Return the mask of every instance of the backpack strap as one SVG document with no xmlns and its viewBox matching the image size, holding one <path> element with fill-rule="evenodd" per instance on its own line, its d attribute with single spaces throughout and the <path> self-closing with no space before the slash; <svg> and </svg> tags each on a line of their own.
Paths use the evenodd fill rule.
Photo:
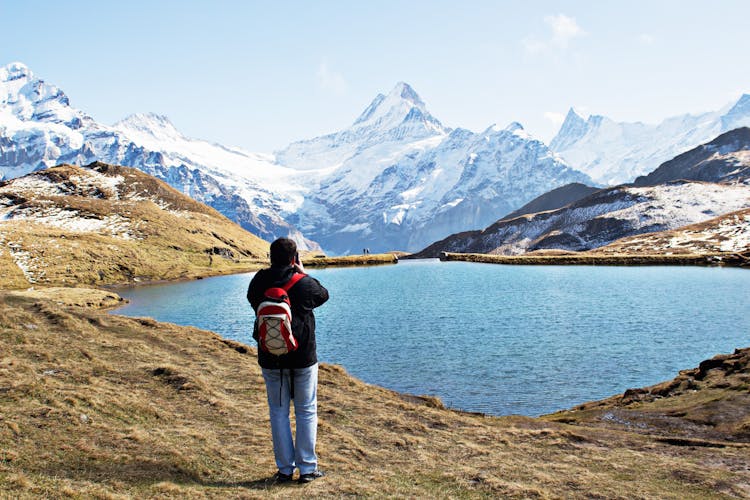
<svg viewBox="0 0 750 500">
<path fill-rule="evenodd" d="M 287 292 L 299 281 L 308 275 L 301 273 L 295 273 L 288 282 L 284 285 L 279 288 L 281 288 L 285 291 Z"/>
</svg>

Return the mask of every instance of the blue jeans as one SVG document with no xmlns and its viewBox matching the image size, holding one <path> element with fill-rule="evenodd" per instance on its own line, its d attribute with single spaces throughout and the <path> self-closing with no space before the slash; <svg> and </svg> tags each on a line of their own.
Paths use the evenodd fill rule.
<svg viewBox="0 0 750 500">
<path fill-rule="evenodd" d="M 275 459 L 279 471 L 284 474 L 293 474 L 295 467 L 299 468 L 301 474 L 311 473 L 317 469 L 317 458 L 315 451 L 317 428 L 317 394 L 318 364 L 306 368 L 294 369 L 294 403 L 296 426 L 296 444 L 293 440 L 289 416 L 290 406 L 290 369 L 261 369 L 266 384 Z"/>
</svg>

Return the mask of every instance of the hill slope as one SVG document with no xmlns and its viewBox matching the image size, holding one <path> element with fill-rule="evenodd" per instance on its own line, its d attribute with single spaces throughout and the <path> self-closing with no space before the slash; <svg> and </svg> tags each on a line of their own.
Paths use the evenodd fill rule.
<svg viewBox="0 0 750 500">
<path fill-rule="evenodd" d="M 531 214 L 546 211 L 558 209 L 592 194 L 600 189 L 579 183 L 571 183 L 549 191 L 539 196 L 525 205 L 503 217 L 499 220 L 513 219 L 522 215 Z"/>
<path fill-rule="evenodd" d="M 267 257 L 268 243 L 249 233 L 214 210 L 178 192 L 163 182 L 132 168 L 95 163 L 85 168 L 67 165 L 59 166 L 0 183 L 0 279 L 4 287 L 34 284 L 107 284 L 159 279 L 173 279 L 204 274 L 216 274 L 247 269 Z"/>
<path fill-rule="evenodd" d="M 263 381 L 252 349 L 204 331 L 58 304 L 66 297 L 54 291 L 51 300 L 21 292 L 0 292 L 0 490 L 17 499 L 60 495 L 94 497 L 131 496 L 140 498 L 231 497 L 267 498 L 364 496 L 391 497 L 476 497 L 721 498 L 746 495 L 750 484 L 750 456 L 743 434 L 714 432 L 710 446 L 676 446 L 659 433 L 655 436 L 630 431 L 606 418 L 572 425 L 520 417 L 493 418 L 445 410 L 434 399 L 409 397 L 362 383 L 335 366 L 321 366 L 319 397 L 319 457 L 328 476 L 309 485 L 268 488 L 264 481 L 274 470 Z M 680 423 L 679 408 L 690 404 L 691 414 L 714 411 L 713 405 L 696 403 L 694 390 L 703 388 L 699 380 L 689 392 L 665 394 L 672 420 Z M 731 390 L 742 391 L 740 378 L 748 370 L 746 357 L 733 365 Z M 747 416 L 748 405 L 739 408 Z"/>
<path fill-rule="evenodd" d="M 483 230 L 457 234 L 434 244 L 415 255 L 422 257 L 438 257 L 441 251 L 467 253 L 487 253 L 509 255 L 517 255 L 536 250 L 551 249 L 582 251 L 600 247 L 626 236 L 673 229 L 690 224 L 706 221 L 714 217 L 750 206 L 750 189 L 744 184 L 736 185 L 694 182 L 675 182 L 658 186 L 638 187 L 621 186 L 602 190 L 560 209 L 501 220 Z"/>
<path fill-rule="evenodd" d="M 711 182 L 731 182 L 750 178 L 750 128 L 744 126 L 721 135 L 709 143 L 703 144 L 664 163 L 648 175 L 636 178 L 634 184 L 638 186 L 654 185 L 681 179 Z"/>
<path fill-rule="evenodd" d="M 720 216 L 701 223 L 688 225 L 677 229 L 637 235 L 619 239 L 608 245 L 595 249 L 590 253 L 601 254 L 717 254 L 727 252 L 746 253 L 750 251 L 750 208 Z"/>
</svg>

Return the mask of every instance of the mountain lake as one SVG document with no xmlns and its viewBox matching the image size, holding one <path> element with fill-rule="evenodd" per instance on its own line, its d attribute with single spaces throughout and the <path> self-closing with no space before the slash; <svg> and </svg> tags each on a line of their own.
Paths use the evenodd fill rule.
<svg viewBox="0 0 750 500">
<path fill-rule="evenodd" d="M 696 367 L 704 359 L 750 345 L 750 271 L 733 268 L 672 267 L 514 266 L 428 260 L 403 260 L 396 265 L 369 267 L 308 269 L 330 292 L 330 300 L 316 311 L 319 361 L 343 365 L 349 373 L 369 383 L 406 393 L 438 396 L 448 407 L 496 415 L 519 414 L 537 416 L 675 378 L 680 370 Z M 245 297 L 252 273 L 168 284 L 147 285 L 117 290 L 130 303 L 113 313 L 131 316 L 148 316 L 157 320 L 209 329 L 226 338 L 255 346 L 251 334 L 254 315 Z"/>
</svg>

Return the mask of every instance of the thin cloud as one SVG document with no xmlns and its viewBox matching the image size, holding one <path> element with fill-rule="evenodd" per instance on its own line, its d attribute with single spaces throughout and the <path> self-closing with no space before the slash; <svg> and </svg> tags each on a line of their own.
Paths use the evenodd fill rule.
<svg viewBox="0 0 750 500">
<path fill-rule="evenodd" d="M 552 31 L 551 43 L 561 48 L 567 48 L 571 40 L 575 38 L 580 37 L 586 34 L 584 30 L 579 26 L 574 18 L 561 14 L 553 16 L 547 16 L 544 20 L 547 25 L 549 25 Z"/>
<path fill-rule="evenodd" d="M 344 77 L 339 73 L 331 70 L 325 61 L 321 62 L 316 73 L 316 77 L 318 84 L 322 89 L 333 92 L 337 94 L 342 94 L 346 92 L 348 88 L 348 84 Z"/>
<path fill-rule="evenodd" d="M 578 24 L 575 18 L 562 14 L 546 16 L 543 22 L 549 27 L 549 32 L 546 36 L 541 38 L 533 36 L 526 37 L 521 42 L 524 49 L 528 54 L 536 55 L 550 51 L 552 49 L 563 51 L 567 50 L 572 40 L 586 35 L 587 34 Z"/>
</svg>

